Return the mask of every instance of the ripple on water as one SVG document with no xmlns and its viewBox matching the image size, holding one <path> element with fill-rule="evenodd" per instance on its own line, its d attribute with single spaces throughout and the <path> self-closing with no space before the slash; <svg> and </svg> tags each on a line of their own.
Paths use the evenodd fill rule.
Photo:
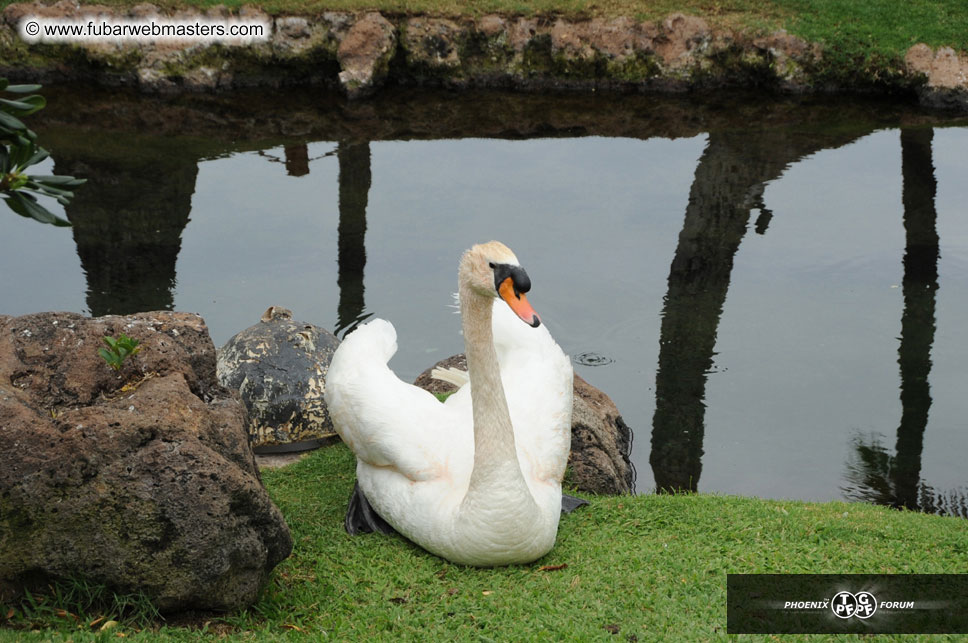
<svg viewBox="0 0 968 643">
<path fill-rule="evenodd" d="M 594 352 L 584 352 L 576 355 L 572 358 L 574 363 L 586 366 L 605 366 L 614 362 L 614 359 Z"/>
</svg>

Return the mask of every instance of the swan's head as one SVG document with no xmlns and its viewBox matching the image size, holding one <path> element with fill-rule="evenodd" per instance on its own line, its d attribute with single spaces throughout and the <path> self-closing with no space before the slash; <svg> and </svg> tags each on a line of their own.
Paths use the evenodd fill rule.
<svg viewBox="0 0 968 643">
<path fill-rule="evenodd" d="M 474 294 L 486 297 L 501 297 L 518 317 L 533 327 L 540 326 L 540 319 L 525 297 L 531 286 L 530 279 L 511 250 L 501 242 L 492 241 L 487 243 L 475 245 L 464 253 L 460 262 L 459 279 L 461 286 L 469 287 Z"/>
</svg>

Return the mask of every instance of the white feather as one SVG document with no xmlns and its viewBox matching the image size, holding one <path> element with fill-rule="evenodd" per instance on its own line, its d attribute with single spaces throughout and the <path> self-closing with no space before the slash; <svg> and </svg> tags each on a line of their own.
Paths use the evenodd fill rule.
<svg viewBox="0 0 968 643">
<path fill-rule="evenodd" d="M 431 371 L 431 378 L 440 381 L 451 384 L 459 388 L 469 382 L 468 372 L 454 367 L 447 368 L 433 368 Z"/>
</svg>

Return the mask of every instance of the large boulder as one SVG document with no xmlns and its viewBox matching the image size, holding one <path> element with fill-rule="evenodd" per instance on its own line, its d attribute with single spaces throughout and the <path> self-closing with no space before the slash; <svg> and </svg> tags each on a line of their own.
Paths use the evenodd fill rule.
<svg viewBox="0 0 968 643">
<path fill-rule="evenodd" d="M 291 310 L 271 305 L 262 316 L 260 322 L 236 334 L 217 353 L 217 375 L 222 386 L 239 392 L 248 412 L 248 430 L 253 451 L 260 454 L 303 451 L 339 440 L 324 400 L 325 379 L 332 357 L 340 342 L 335 335 L 318 326 L 293 320 Z"/>
<path fill-rule="evenodd" d="M 291 553 L 292 541 L 287 525 L 262 486 L 245 430 L 245 411 L 238 398 L 220 386 L 215 378 L 215 351 L 203 319 L 193 314 L 158 312 L 90 319 L 73 313 L 43 313 L 13 318 L 0 315 L 0 601 L 55 579 L 84 578 L 123 593 L 143 591 L 160 610 L 203 609 L 230 610 L 252 604 L 271 569 Z M 141 350 L 115 373 L 98 354 L 103 338 L 123 333 L 140 341 Z"/>
<path fill-rule="evenodd" d="M 605 393 L 588 383 L 576 374 L 574 380 L 571 452 L 569 458 L 570 480 L 579 490 L 599 494 L 634 494 L 635 482 L 635 470 L 630 458 L 632 439 L 632 431 L 625 423 L 615 404 Z M 456 386 L 447 382 L 435 379 L 430 375 L 434 369 L 456 368 L 466 370 L 466 358 L 462 353 L 442 360 L 419 375 L 414 384 L 435 394 L 456 391 Z"/>
</svg>

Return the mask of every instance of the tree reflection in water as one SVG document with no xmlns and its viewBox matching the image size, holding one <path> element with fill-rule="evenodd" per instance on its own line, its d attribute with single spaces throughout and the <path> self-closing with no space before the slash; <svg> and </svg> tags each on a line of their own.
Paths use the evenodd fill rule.
<svg viewBox="0 0 968 643">
<path fill-rule="evenodd" d="M 366 211 L 371 183 L 370 147 L 368 142 L 351 142 L 341 141 L 338 146 L 339 179 L 338 272 L 337 282 L 339 289 L 338 320 L 334 333 L 341 337 L 350 332 L 371 315 L 365 313 L 364 282 L 364 270 L 366 263 L 365 235 L 366 231 Z"/>
<path fill-rule="evenodd" d="M 717 332 L 729 286 L 734 257 L 749 226 L 751 211 L 760 211 L 753 227 L 758 234 L 766 234 L 773 213 L 764 206 L 763 195 L 766 184 L 782 175 L 789 165 L 816 151 L 842 146 L 867 134 L 869 130 L 840 133 L 803 132 L 787 123 L 781 126 L 711 132 L 703 154 L 696 169 L 683 225 L 669 275 L 662 313 L 650 460 L 658 492 L 697 491 L 702 468 L 706 381 L 714 362 Z"/>
<path fill-rule="evenodd" d="M 904 128 L 900 132 L 902 160 L 904 226 L 906 242 L 903 264 L 903 308 L 898 359 L 901 379 L 900 394 L 902 413 L 893 456 L 886 450 L 876 435 L 865 439 L 855 436 L 852 441 L 853 456 L 847 463 L 845 494 L 848 498 L 912 510 L 968 516 L 968 494 L 965 489 L 937 491 L 921 479 L 923 443 L 932 401 L 930 390 L 931 352 L 936 330 L 936 295 L 938 288 L 939 241 L 935 200 L 937 190 L 932 154 L 933 128 Z"/>
</svg>

